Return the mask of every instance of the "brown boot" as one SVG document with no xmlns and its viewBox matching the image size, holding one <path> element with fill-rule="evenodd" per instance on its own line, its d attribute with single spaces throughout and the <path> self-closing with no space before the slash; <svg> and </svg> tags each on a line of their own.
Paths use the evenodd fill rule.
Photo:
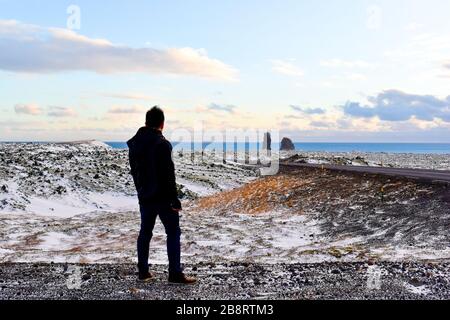
<svg viewBox="0 0 450 320">
<path fill-rule="evenodd" d="M 146 272 L 148 273 L 139 273 L 138 280 L 144 282 L 149 282 L 154 280 L 155 278 L 155 274 L 150 272 Z"/>
<path fill-rule="evenodd" d="M 193 277 L 189 277 L 182 273 L 173 273 L 169 274 L 169 280 L 168 278 L 169 283 L 178 284 L 187 284 L 185 285 L 193 284 L 197 282 L 197 279 Z"/>
</svg>

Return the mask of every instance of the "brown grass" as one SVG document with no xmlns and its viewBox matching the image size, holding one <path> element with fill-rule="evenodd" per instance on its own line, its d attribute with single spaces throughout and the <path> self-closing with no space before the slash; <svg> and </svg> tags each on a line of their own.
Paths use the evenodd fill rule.
<svg viewBox="0 0 450 320">
<path fill-rule="evenodd" d="M 283 172 L 275 176 L 261 178 L 234 190 L 224 192 L 197 200 L 193 208 L 193 212 L 212 211 L 219 213 L 231 212 L 249 214 L 259 214 L 272 211 L 287 210 L 291 213 L 297 214 L 326 207 L 334 208 L 334 210 L 347 209 L 349 203 L 376 206 L 390 200 L 399 201 L 403 199 L 410 199 L 418 194 L 418 187 L 416 183 L 403 179 L 398 179 L 380 176 L 353 174 L 348 174 L 317 169 L 305 169 Z M 429 188 L 425 188 L 424 192 L 433 192 Z"/>
<path fill-rule="evenodd" d="M 235 212 L 242 213 L 256 214 L 270 211 L 279 208 L 281 202 L 287 207 L 292 207 L 293 204 L 291 200 L 293 192 L 311 182 L 309 179 L 303 179 L 295 176 L 287 175 L 280 175 L 278 176 L 273 176 L 260 179 L 236 189 L 200 199 L 197 203 L 198 209 L 202 210 L 209 209 L 214 209 L 219 211 L 226 210 L 231 210 Z"/>
</svg>

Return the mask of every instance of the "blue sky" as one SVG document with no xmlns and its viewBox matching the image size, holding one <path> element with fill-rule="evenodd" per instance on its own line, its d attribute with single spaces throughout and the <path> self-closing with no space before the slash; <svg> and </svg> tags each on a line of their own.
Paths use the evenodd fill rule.
<svg viewBox="0 0 450 320">
<path fill-rule="evenodd" d="M 222 130 L 226 128 L 248 128 L 276 129 L 298 141 L 365 141 L 450 142 L 450 22 L 448 18 L 450 2 L 445 0 L 353 1 L 271 1 L 259 0 L 199 1 L 18 1 L 0 0 L 0 140 L 76 140 L 81 139 L 124 140 L 130 137 L 143 122 L 143 114 L 148 107 L 157 104 L 166 109 L 168 117 L 168 132 L 178 128 L 192 128 L 201 120 L 207 130 Z M 76 16 L 66 13 L 69 5 L 76 5 L 80 10 L 79 28 L 68 29 L 68 20 Z"/>
</svg>

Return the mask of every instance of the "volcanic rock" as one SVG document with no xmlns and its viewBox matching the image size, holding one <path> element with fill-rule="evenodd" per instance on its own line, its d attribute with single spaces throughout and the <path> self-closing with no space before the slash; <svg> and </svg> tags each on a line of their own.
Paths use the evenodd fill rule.
<svg viewBox="0 0 450 320">
<path fill-rule="evenodd" d="M 271 145 L 271 134 L 268 132 L 267 131 L 264 135 L 263 146 L 262 145 L 262 150 L 266 150 L 270 151 L 272 150 Z"/>
<path fill-rule="evenodd" d="M 280 147 L 280 151 L 294 151 L 295 149 L 295 147 L 291 139 L 285 137 L 285 138 L 282 139 Z"/>
</svg>

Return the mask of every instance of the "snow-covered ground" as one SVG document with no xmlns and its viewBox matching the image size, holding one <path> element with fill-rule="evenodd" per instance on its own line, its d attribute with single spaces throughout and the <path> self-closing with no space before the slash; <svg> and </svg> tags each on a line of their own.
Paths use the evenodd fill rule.
<svg viewBox="0 0 450 320">
<path fill-rule="evenodd" d="M 407 184 L 401 185 L 376 181 L 356 181 L 344 176 L 328 177 L 316 176 L 306 177 L 268 178 L 269 184 L 259 183 L 258 171 L 253 168 L 216 159 L 210 154 L 206 154 L 203 160 L 192 163 L 190 157 L 175 156 L 177 178 L 185 209 L 182 214 L 183 245 L 183 261 L 190 263 L 202 261 L 220 262 L 229 261 L 268 263 L 300 263 L 330 261 L 356 261 L 372 259 L 393 260 L 450 259 L 449 238 L 439 227 L 428 231 L 425 217 L 428 213 L 431 222 L 441 218 L 439 225 L 444 229 L 449 220 L 448 211 L 439 212 L 443 207 L 432 201 L 423 208 L 417 199 L 438 193 L 435 189 Z M 49 262 L 102 263 L 135 262 L 135 243 L 139 226 L 139 216 L 135 191 L 129 171 L 127 150 L 113 150 L 100 142 L 65 144 L 0 144 L 0 262 Z M 365 165 L 363 163 L 398 166 L 446 169 L 447 158 L 437 155 L 339 154 L 307 153 L 306 162 L 326 162 L 337 158 L 340 163 Z M 151 262 L 156 263 L 167 263 L 163 226 L 158 222 L 151 246 Z M 435 239 L 432 243 L 424 241 L 419 234 L 405 234 L 417 224 L 424 228 L 422 237 Z M 380 203 L 374 190 L 379 190 L 382 185 L 388 190 L 386 203 Z M 410 213 L 412 219 L 406 220 L 402 210 Z M 384 223 L 377 226 L 377 218 Z M 339 191 L 345 192 L 334 199 Z M 348 230 L 342 227 L 348 222 Z M 337 189 L 330 190 L 334 183 Z"/>
<path fill-rule="evenodd" d="M 85 143 L 55 144 L 0 144 L 0 213 L 24 213 L 51 216 L 67 217 L 97 211 L 108 212 L 130 210 L 137 210 L 136 192 L 129 170 L 127 150 L 112 149 L 105 144 L 96 141 Z M 187 200 L 236 187 L 255 178 L 258 172 L 230 163 L 224 164 L 211 156 L 203 162 L 192 164 L 190 158 L 175 156 L 179 187 L 182 195 Z"/>
</svg>

